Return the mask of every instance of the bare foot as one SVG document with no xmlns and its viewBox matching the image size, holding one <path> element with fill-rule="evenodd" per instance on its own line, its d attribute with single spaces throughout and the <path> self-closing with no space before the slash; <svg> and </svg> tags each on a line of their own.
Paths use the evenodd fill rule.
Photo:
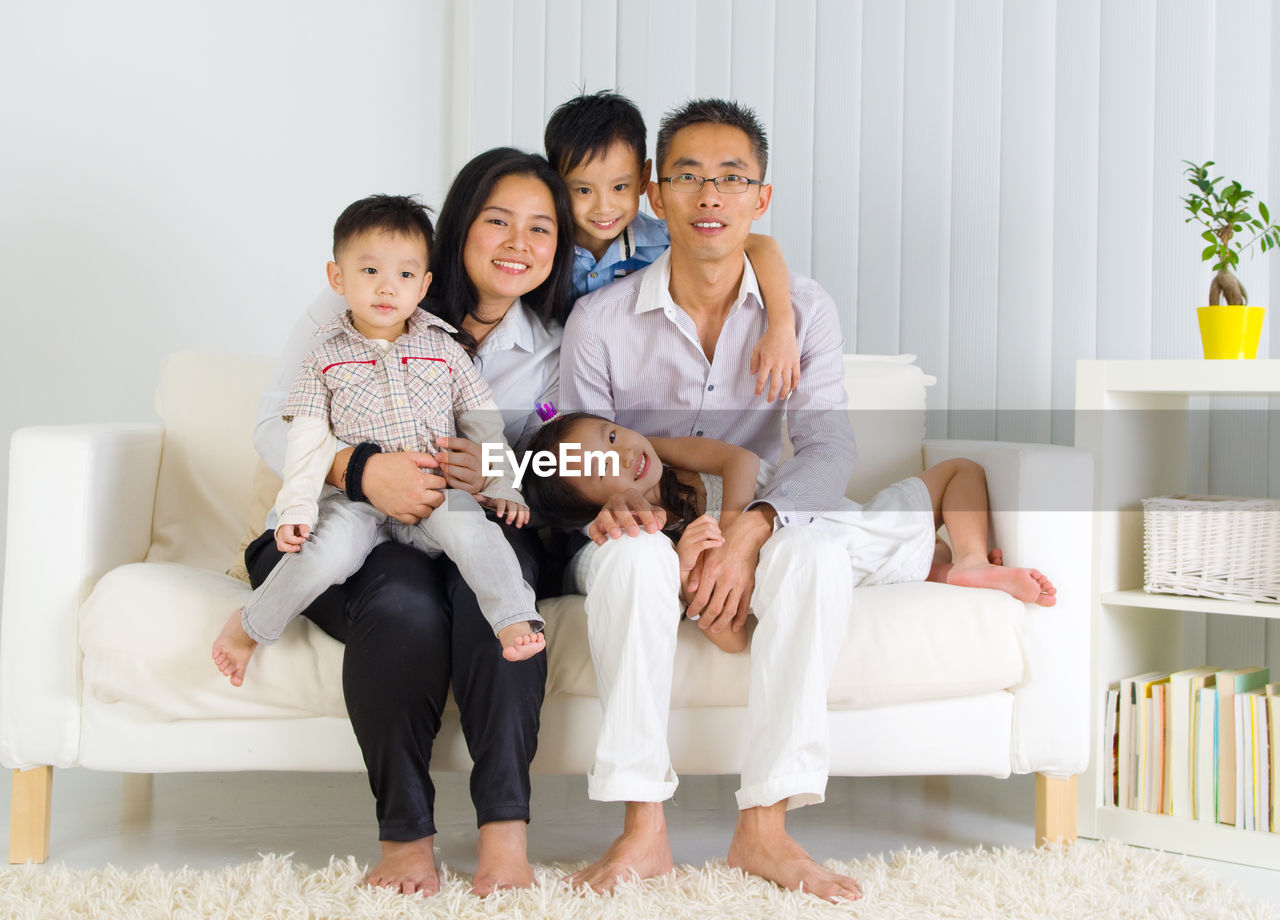
<svg viewBox="0 0 1280 920">
<path fill-rule="evenodd" d="M 766 812 L 778 806 L 765 809 L 747 809 L 742 812 L 729 849 L 727 862 L 730 866 L 773 882 L 784 888 L 813 894 L 830 902 L 850 901 L 861 898 L 861 890 L 854 879 L 830 871 L 813 860 L 796 841 L 787 834 L 780 820 L 773 822 L 755 820 L 751 812 Z"/>
<path fill-rule="evenodd" d="M 212 658 L 219 671 L 230 678 L 231 685 L 238 687 L 242 685 L 247 665 L 258 644 L 244 630 L 241 624 L 242 610 L 236 610 L 229 618 L 216 639 L 212 649 Z"/>
<path fill-rule="evenodd" d="M 528 888 L 533 886 L 535 881 L 532 869 L 527 857 L 527 845 L 526 822 L 519 820 L 488 822 L 479 828 L 478 851 L 479 860 L 471 893 L 483 897 L 501 889 Z"/>
<path fill-rule="evenodd" d="M 926 580 L 941 583 L 947 583 L 947 576 L 952 566 L 951 547 L 939 538 L 935 542 L 935 552 L 931 568 Z M 1003 551 L 998 547 L 991 550 L 987 558 L 991 565 L 1003 566 Z"/>
<path fill-rule="evenodd" d="M 545 638 L 541 632 L 534 632 L 528 622 L 511 624 L 499 630 L 497 636 L 503 647 L 502 657 L 510 661 L 517 661 L 529 658 L 543 651 L 545 647 Z"/>
<path fill-rule="evenodd" d="M 422 893 L 425 897 L 439 892 L 440 884 L 434 863 L 433 844 L 434 836 L 411 841 L 381 841 L 381 858 L 365 879 L 372 887 L 387 887 L 403 894 Z"/>
<path fill-rule="evenodd" d="M 568 881 L 572 888 L 588 887 L 599 893 L 611 893 L 619 881 L 655 877 L 672 872 L 674 867 L 662 809 L 662 803 L 628 803 L 623 833 L 600 859 L 571 876 Z"/>
<path fill-rule="evenodd" d="M 1034 569 L 1006 567 L 1000 564 L 993 564 L 989 557 L 987 561 L 956 561 L 947 574 L 947 583 L 972 587 L 982 587 L 1000 589 L 1026 603 L 1036 603 L 1042 606 L 1053 606 L 1056 602 L 1056 589 L 1045 575 Z"/>
</svg>

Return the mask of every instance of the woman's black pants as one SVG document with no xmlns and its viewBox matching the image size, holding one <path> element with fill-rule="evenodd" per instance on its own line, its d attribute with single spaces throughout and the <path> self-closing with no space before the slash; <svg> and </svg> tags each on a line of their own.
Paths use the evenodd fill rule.
<svg viewBox="0 0 1280 920">
<path fill-rule="evenodd" d="M 303 614 L 344 645 L 343 688 L 347 709 L 365 761 L 376 804 L 380 840 L 407 841 L 434 835 L 434 788 L 428 772 L 433 747 L 451 680 L 461 724 L 474 766 L 469 783 L 479 825 L 502 820 L 529 820 L 529 765 L 535 753 L 548 662 L 545 653 L 514 663 L 501 658 L 501 645 L 479 609 L 476 598 L 448 557 L 431 558 L 408 546 L 389 541 L 375 548 L 355 576 L 323 593 Z M 543 553 L 535 532 L 501 525 L 519 560 L 527 583 L 536 585 Z M 270 531 L 251 543 L 244 554 L 253 586 L 259 586 L 281 556 Z"/>
</svg>

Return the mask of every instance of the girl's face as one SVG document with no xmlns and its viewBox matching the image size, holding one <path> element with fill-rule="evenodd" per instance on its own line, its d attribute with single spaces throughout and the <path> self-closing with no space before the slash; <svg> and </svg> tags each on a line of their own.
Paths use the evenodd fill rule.
<svg viewBox="0 0 1280 920">
<path fill-rule="evenodd" d="M 553 266 L 557 243 L 557 226 L 554 203 L 551 193 L 540 179 L 526 175 L 510 175 L 500 179 L 469 229 L 463 254 L 464 266 L 479 295 L 478 313 L 485 320 L 500 318 L 517 298 L 535 289 L 547 279 Z"/>
<path fill-rule="evenodd" d="M 562 444 L 578 443 L 580 455 L 585 457 L 588 451 L 613 452 L 618 458 L 616 473 L 611 460 L 604 463 L 593 462 L 590 468 L 591 475 L 582 475 L 571 480 L 578 492 L 589 501 L 603 506 L 610 497 L 634 488 L 639 490 L 650 503 L 657 504 L 659 497 L 659 483 L 663 470 L 662 464 L 648 439 L 636 432 L 609 421 L 597 419 L 584 419 L 570 429 Z M 582 472 L 585 465 L 579 461 L 578 468 Z"/>
</svg>

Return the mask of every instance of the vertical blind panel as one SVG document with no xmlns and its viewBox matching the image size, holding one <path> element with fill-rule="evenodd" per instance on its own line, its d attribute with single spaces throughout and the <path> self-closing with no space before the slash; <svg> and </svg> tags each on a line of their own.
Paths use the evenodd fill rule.
<svg viewBox="0 0 1280 920">
<path fill-rule="evenodd" d="M 903 167 L 901 257 L 901 351 L 918 355 L 918 363 L 939 380 L 928 395 L 934 406 L 947 404 L 951 207 L 952 120 L 955 34 L 953 5 L 908 0 L 905 23 L 905 68 L 903 98 Z"/>
<path fill-rule="evenodd" d="M 1154 3 L 1104 3 L 1102 8 L 1100 128 L 1099 139 L 1099 199 L 1104 210 L 1099 216 L 1098 248 L 1098 356 L 1104 358 L 1150 358 L 1151 306 L 1154 58 Z"/>
<path fill-rule="evenodd" d="M 864 6 L 862 53 L 863 100 L 860 137 L 861 157 L 857 337 L 859 350 L 868 353 L 895 353 L 899 351 L 901 257 L 905 0 L 877 0 Z"/>
<path fill-rule="evenodd" d="M 1096 313 L 1094 307 L 1097 284 L 1099 49 L 1101 0 L 1057 3 L 1057 49 L 1055 62 L 1054 225 L 1052 327 L 1052 442 L 1066 445 L 1074 442 L 1075 365 L 1078 359 L 1095 357 L 1096 335 Z"/>
<path fill-rule="evenodd" d="M 512 53 L 513 66 L 511 88 L 512 109 L 510 130 L 512 146 L 528 151 L 541 151 L 545 120 L 546 64 L 549 55 L 545 40 L 548 25 L 546 0 L 520 0 L 515 5 Z"/>
<path fill-rule="evenodd" d="M 583 75 L 581 67 L 584 39 L 580 0 L 546 0 L 545 82 L 542 112 L 547 116 L 563 101 L 578 93 L 583 85 Z M 544 117 L 538 127 L 538 144 L 527 149 L 543 152 L 542 144 Z"/>
<path fill-rule="evenodd" d="M 777 141 L 773 130 L 775 98 L 774 91 L 775 65 L 775 47 L 772 36 L 777 4 L 774 0 L 737 0 L 733 5 L 732 26 L 732 53 L 730 77 L 730 89 L 732 98 L 754 109 L 767 130 L 771 144 Z M 755 232 L 772 235 L 772 215 L 767 213 L 755 226 Z M 789 57 L 780 63 L 793 66 L 798 63 Z"/>
<path fill-rule="evenodd" d="M 620 0 L 617 6 L 616 72 L 617 76 L 616 89 L 634 101 L 644 115 L 649 135 L 649 148 L 652 153 L 653 141 L 656 130 L 658 113 L 649 105 L 648 82 L 649 50 L 649 0 Z"/>
<path fill-rule="evenodd" d="M 513 99 L 512 87 L 515 56 L 523 49 L 514 40 L 514 0 L 476 0 L 471 13 L 473 84 L 471 120 L 472 136 L 468 157 L 486 149 L 511 143 L 511 126 Z"/>
<path fill-rule="evenodd" d="M 1051 401 L 1051 355 L 1052 243 L 1053 186 L 1055 19 L 1051 4 L 1008 3 L 1004 7 L 1002 92 L 1000 217 L 996 339 L 997 404 L 999 412 L 996 436 L 1007 441 L 1048 441 L 1050 416 L 1043 410 Z"/>
<path fill-rule="evenodd" d="M 815 0 L 792 0 L 777 7 L 774 33 L 776 70 L 774 82 L 777 103 L 769 136 L 771 145 L 769 173 L 775 190 L 771 206 L 770 231 L 780 244 L 789 269 L 807 275 L 811 274 L 814 134 L 814 102 L 816 17 Z"/>
<path fill-rule="evenodd" d="M 1211 272 L 1199 257 L 1204 245 L 1198 224 L 1185 222 L 1187 214 L 1180 199 L 1192 188 L 1186 180 L 1184 159 L 1199 162 L 1209 159 L 1213 133 L 1212 85 L 1215 71 L 1214 46 L 1206 37 L 1213 36 L 1214 22 L 1210 0 L 1171 0 L 1156 8 L 1154 131 L 1154 181 L 1151 355 L 1156 358 L 1179 357 L 1200 353 L 1195 308 L 1205 301 Z"/>
<path fill-rule="evenodd" d="M 734 11 L 731 0 L 700 0 L 696 6 L 696 31 L 698 43 L 695 65 L 695 83 L 689 94 L 702 98 L 728 98 L 731 94 L 730 82 L 733 47 L 732 42 Z M 693 19 L 693 14 L 687 14 L 686 18 Z"/>
<path fill-rule="evenodd" d="M 845 351 L 856 352 L 857 258 L 860 224 L 859 178 L 861 167 L 858 125 L 861 120 L 861 56 L 863 9 L 862 0 L 818 0 L 815 48 L 814 124 L 814 176 L 811 273 L 835 299 L 845 337 Z"/>
<path fill-rule="evenodd" d="M 588 92 L 617 88 L 617 56 L 619 43 L 624 40 L 618 28 L 618 8 L 616 0 L 583 0 L 581 5 L 580 22 L 581 47 L 580 52 L 580 70 L 583 90 Z M 557 105 L 565 99 L 556 100 Z"/>
<path fill-rule="evenodd" d="M 954 129 L 951 192 L 951 304 L 948 365 L 949 381 L 947 407 L 951 410 L 946 433 L 953 438 L 994 438 L 996 315 L 998 265 L 995 241 L 999 239 L 1001 86 L 1002 4 L 997 0 L 958 4 L 955 22 L 955 75 L 953 111 Z"/>
<path fill-rule="evenodd" d="M 697 22 L 687 3 L 677 0 L 650 0 L 650 5 L 647 77 L 648 82 L 646 120 L 651 136 L 655 137 L 661 115 L 694 96 L 693 92 L 699 36 L 696 31 Z"/>
</svg>

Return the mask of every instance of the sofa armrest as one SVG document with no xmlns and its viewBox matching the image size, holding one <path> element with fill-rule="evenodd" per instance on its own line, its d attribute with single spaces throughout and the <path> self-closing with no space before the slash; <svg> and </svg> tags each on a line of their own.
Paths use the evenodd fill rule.
<svg viewBox="0 0 1280 920">
<path fill-rule="evenodd" d="M 11 442 L 3 605 L 0 617 L 0 762 L 13 769 L 39 765 L 67 766 L 77 762 L 80 700 L 78 610 L 101 576 L 121 564 L 143 560 L 150 546 L 152 515 L 163 435 L 161 426 L 153 424 L 104 424 L 26 428 L 15 431 Z"/>
<path fill-rule="evenodd" d="M 1006 564 L 1041 569 L 1057 587 L 1057 604 L 1049 608 L 1028 604 L 1024 633 L 1028 678 L 1015 692 L 1011 761 L 1015 773 L 1038 772 L 1062 776 L 1082 773 L 1088 762 L 1090 619 L 1093 460 L 1089 451 L 1052 445 L 960 440 L 928 440 L 923 447 L 926 467 L 951 457 L 969 457 L 982 465 L 987 474 L 994 543 L 1003 549 Z"/>
</svg>

